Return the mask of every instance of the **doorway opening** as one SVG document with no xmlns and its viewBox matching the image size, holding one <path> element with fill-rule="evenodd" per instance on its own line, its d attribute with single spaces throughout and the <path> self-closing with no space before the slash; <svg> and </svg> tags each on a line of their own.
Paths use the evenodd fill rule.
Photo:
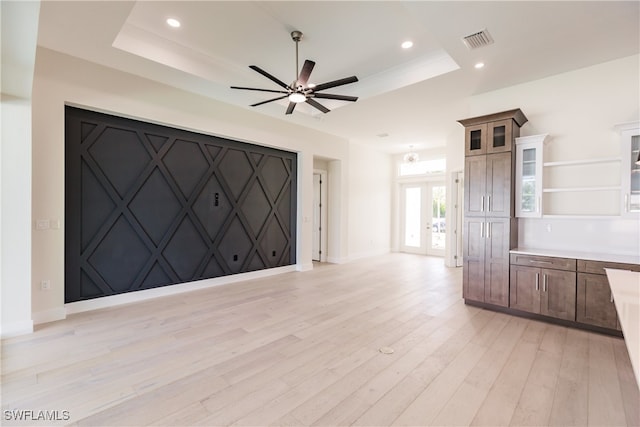
<svg viewBox="0 0 640 427">
<path fill-rule="evenodd" d="M 327 172 L 323 170 L 314 170 L 313 177 L 313 214 L 312 237 L 312 261 L 322 262 L 326 262 L 327 244 L 327 190 Z"/>
<path fill-rule="evenodd" d="M 400 250 L 404 252 L 428 255 L 445 256 L 446 240 L 446 186 L 444 182 L 401 183 L 401 229 Z"/>
</svg>

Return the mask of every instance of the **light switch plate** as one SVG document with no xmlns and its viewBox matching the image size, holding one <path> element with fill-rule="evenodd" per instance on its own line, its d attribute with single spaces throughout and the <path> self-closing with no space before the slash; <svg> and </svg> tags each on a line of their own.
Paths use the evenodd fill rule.
<svg viewBox="0 0 640 427">
<path fill-rule="evenodd" d="M 50 222 L 47 218 L 47 220 L 39 219 L 41 220 L 36 220 L 36 230 L 45 230 L 50 228 Z"/>
</svg>

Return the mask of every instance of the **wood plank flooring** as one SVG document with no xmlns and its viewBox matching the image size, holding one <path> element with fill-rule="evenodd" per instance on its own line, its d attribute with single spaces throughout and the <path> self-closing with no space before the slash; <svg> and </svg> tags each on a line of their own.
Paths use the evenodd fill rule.
<svg viewBox="0 0 640 427">
<path fill-rule="evenodd" d="M 217 426 L 225 425 L 340 426 L 513 425 L 640 426 L 639 393 L 624 343 L 621 339 L 510 316 L 464 305 L 461 295 L 461 269 L 444 268 L 442 259 L 404 254 L 391 254 L 341 265 L 317 265 L 312 271 L 288 273 L 124 306 L 74 315 L 63 321 L 38 326 L 35 333 L 2 341 L 2 425 L 142 426 L 147 425 Z M 55 416 L 68 419 L 15 421 L 15 411 L 34 411 L 26 416 Z M 382 346 L 392 347 L 393 355 L 378 352 Z"/>
</svg>

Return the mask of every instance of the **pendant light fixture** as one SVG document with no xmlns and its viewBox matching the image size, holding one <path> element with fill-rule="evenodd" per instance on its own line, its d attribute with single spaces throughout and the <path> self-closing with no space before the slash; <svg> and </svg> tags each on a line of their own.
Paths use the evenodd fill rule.
<svg viewBox="0 0 640 427">
<path fill-rule="evenodd" d="M 419 157 L 418 153 L 417 153 L 412 150 L 414 145 L 410 145 L 409 147 L 410 151 L 403 156 L 403 159 L 404 163 L 415 163 L 419 161 Z"/>
</svg>

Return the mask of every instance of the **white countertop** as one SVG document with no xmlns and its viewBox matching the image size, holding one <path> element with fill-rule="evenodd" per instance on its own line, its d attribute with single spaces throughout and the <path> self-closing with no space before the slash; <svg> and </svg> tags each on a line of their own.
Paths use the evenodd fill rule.
<svg viewBox="0 0 640 427">
<path fill-rule="evenodd" d="M 633 369 L 635 374 L 636 380 L 640 387 L 640 273 L 625 270 L 605 269 L 608 279 L 621 326 Z"/>
<path fill-rule="evenodd" d="M 512 250 L 509 252 L 526 255 L 547 256 L 554 257 L 580 259 L 582 260 L 599 261 L 633 264 L 640 264 L 640 255 L 628 255 L 604 253 L 586 252 L 544 249 L 536 248 L 517 248 Z"/>
</svg>

